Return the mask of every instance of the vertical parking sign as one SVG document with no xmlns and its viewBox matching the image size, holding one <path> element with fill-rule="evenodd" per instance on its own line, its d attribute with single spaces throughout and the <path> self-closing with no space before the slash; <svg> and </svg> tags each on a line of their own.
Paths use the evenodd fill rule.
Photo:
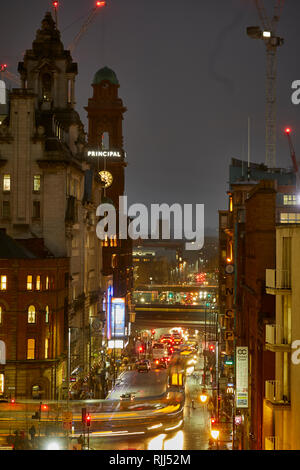
<svg viewBox="0 0 300 470">
<path fill-rule="evenodd" d="M 248 347 L 237 347 L 236 350 L 236 408 L 248 408 Z"/>
</svg>

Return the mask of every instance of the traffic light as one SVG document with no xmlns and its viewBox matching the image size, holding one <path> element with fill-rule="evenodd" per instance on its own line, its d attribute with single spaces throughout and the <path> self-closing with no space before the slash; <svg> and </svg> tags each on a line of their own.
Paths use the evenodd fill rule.
<svg viewBox="0 0 300 470">
<path fill-rule="evenodd" d="M 105 7 L 106 5 L 106 1 L 97 1 L 96 3 L 96 7 Z"/>
<path fill-rule="evenodd" d="M 215 351 L 215 347 L 212 343 L 210 346 L 209 344 L 209 348 L 210 352 L 214 353 Z"/>
<path fill-rule="evenodd" d="M 46 404 L 41 404 L 40 408 L 42 409 L 40 410 L 45 412 L 49 410 L 48 405 Z"/>
<path fill-rule="evenodd" d="M 13 397 L 10 401 L 11 404 L 15 404 L 15 400 Z"/>
<path fill-rule="evenodd" d="M 89 428 L 91 422 L 91 418 L 90 414 L 87 414 L 86 417 L 86 424 Z"/>
</svg>

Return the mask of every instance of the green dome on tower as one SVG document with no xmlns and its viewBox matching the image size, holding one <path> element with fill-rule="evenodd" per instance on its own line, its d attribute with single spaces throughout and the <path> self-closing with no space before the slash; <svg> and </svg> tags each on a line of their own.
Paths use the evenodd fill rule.
<svg viewBox="0 0 300 470">
<path fill-rule="evenodd" d="M 117 77 L 114 71 L 107 67 L 105 67 L 97 71 L 94 77 L 93 84 L 95 85 L 99 84 L 103 81 L 106 80 L 115 85 L 119 85 L 119 82 Z"/>
</svg>

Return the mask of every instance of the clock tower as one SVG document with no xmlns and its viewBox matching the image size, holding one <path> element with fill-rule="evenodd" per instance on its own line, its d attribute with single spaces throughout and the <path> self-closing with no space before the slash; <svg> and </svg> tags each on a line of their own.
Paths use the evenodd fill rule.
<svg viewBox="0 0 300 470">
<path fill-rule="evenodd" d="M 89 99 L 87 108 L 85 108 L 88 114 L 88 145 L 92 159 L 94 159 L 94 166 L 98 174 L 104 185 L 104 191 L 107 198 L 112 200 L 116 208 L 118 208 L 119 202 L 119 196 L 124 194 L 125 178 L 124 170 L 127 165 L 125 158 L 125 153 L 123 147 L 123 115 L 127 111 L 118 95 L 118 91 L 120 86 L 115 72 L 105 66 L 96 73 L 92 84 L 93 90 L 93 97 Z"/>
</svg>

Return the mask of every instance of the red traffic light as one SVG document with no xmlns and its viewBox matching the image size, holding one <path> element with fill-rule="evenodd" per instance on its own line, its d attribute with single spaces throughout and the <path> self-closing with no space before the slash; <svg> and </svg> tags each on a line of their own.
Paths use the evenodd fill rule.
<svg viewBox="0 0 300 470">
<path fill-rule="evenodd" d="M 141 345 L 139 348 L 140 353 L 141 352 L 143 351 L 143 347 Z"/>
<path fill-rule="evenodd" d="M 209 348 L 210 351 L 213 352 L 214 352 L 215 348 L 214 349 L 214 345 L 210 345 Z"/>
<path fill-rule="evenodd" d="M 41 407 L 41 411 L 48 411 L 48 405 L 46 404 L 42 404 Z"/>
<path fill-rule="evenodd" d="M 106 1 L 97 1 L 96 3 L 96 7 L 105 7 L 106 5 Z"/>
<path fill-rule="evenodd" d="M 58 8 L 59 4 L 59 2 L 57 1 L 53 1 L 53 6 L 54 8 Z"/>
<path fill-rule="evenodd" d="M 216 419 L 215 418 L 211 418 L 211 423 L 212 425 L 216 423 Z"/>
<path fill-rule="evenodd" d="M 291 128 L 287 127 L 285 130 L 285 132 L 288 136 L 291 132 Z"/>
<path fill-rule="evenodd" d="M 13 397 L 10 401 L 11 404 L 15 404 L 15 400 Z"/>
<path fill-rule="evenodd" d="M 86 415 L 86 425 L 89 426 L 90 426 L 91 421 L 91 417 L 88 413 L 88 415 Z"/>
</svg>

